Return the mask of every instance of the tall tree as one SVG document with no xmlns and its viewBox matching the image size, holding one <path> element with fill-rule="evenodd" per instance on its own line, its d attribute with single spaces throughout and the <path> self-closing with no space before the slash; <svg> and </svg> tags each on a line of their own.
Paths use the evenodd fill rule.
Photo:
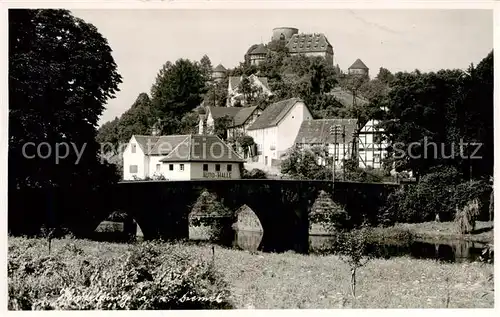
<svg viewBox="0 0 500 317">
<path fill-rule="evenodd" d="M 490 52 L 476 67 L 470 66 L 464 77 L 464 89 L 465 93 L 464 104 L 464 113 L 463 118 L 465 122 L 462 126 L 464 134 L 464 141 L 468 143 L 476 143 L 476 145 L 470 145 L 468 153 L 473 152 L 475 147 L 479 147 L 475 156 L 481 158 L 468 160 L 462 167 L 463 173 L 472 177 L 493 176 L 494 130 L 494 118 L 493 85 L 494 81 L 493 66 L 493 52 Z"/>
<path fill-rule="evenodd" d="M 203 97 L 204 105 L 207 106 L 211 106 L 222 107 L 226 106 L 228 93 L 228 79 L 227 77 L 218 82 L 213 82 L 210 86 L 207 92 Z"/>
<path fill-rule="evenodd" d="M 435 73 L 422 73 L 418 71 L 397 74 L 391 84 L 391 88 L 385 100 L 389 110 L 389 117 L 384 124 L 389 136 L 391 143 L 395 145 L 392 154 L 397 155 L 400 169 L 411 169 L 418 177 L 427 173 L 432 167 L 440 165 L 460 168 L 463 175 L 469 175 L 469 178 L 492 175 L 493 123 L 493 57 L 490 53 L 476 68 L 471 66 L 467 72 L 459 70 L 441 70 Z M 474 154 L 482 157 L 476 160 L 466 157 L 476 148 L 464 144 L 474 142 L 482 144 L 480 151 Z"/>
<path fill-rule="evenodd" d="M 243 96 L 243 100 L 245 105 L 249 105 L 253 103 L 258 96 L 262 94 L 262 88 L 256 85 L 251 81 L 249 77 L 243 75 L 240 83 L 238 86 L 238 90 Z"/>
<path fill-rule="evenodd" d="M 152 129 L 158 118 L 153 111 L 150 98 L 146 93 L 140 93 L 131 108 L 124 113 L 121 117 L 118 126 L 118 138 L 121 143 L 127 143 L 134 134 L 143 135 L 152 133 Z"/>
<path fill-rule="evenodd" d="M 176 134 L 181 128 L 181 120 L 184 114 L 192 110 L 201 103 L 203 95 L 206 91 L 203 73 L 198 63 L 185 59 L 179 59 L 174 64 L 167 62 L 158 73 L 156 80 L 151 89 L 151 96 L 152 106 L 156 117 L 161 118 L 161 124 L 160 129 L 162 134 Z"/>
<path fill-rule="evenodd" d="M 394 80 L 394 76 L 388 69 L 381 67 L 380 66 L 379 72 L 376 77 L 376 79 L 380 80 L 383 83 L 387 85 L 388 85 Z"/>
<path fill-rule="evenodd" d="M 67 10 L 11 10 L 9 15 L 9 187 L 14 193 L 16 188 L 35 187 L 63 187 L 68 189 L 67 199 L 73 200 L 74 209 L 64 215 L 72 219 L 78 218 L 88 205 L 89 197 L 82 197 L 79 189 L 97 188 L 116 181 L 115 170 L 105 164 L 101 164 L 99 158 L 99 145 L 95 140 L 98 121 L 107 100 L 114 97 L 121 79 L 106 39 L 98 32 L 96 27 L 74 16 Z M 52 148 L 52 156 L 45 159 L 38 156 L 30 158 L 22 152 L 28 142 L 32 142 L 37 146 L 46 141 Z M 79 158 L 75 150 L 69 152 L 66 158 L 56 161 L 54 155 L 54 148 L 57 143 L 72 145 L 80 150 L 84 148 Z M 13 220 L 24 217 L 24 221 L 34 215 L 20 214 L 27 211 L 15 210 L 9 206 L 9 228 Z"/>
<path fill-rule="evenodd" d="M 211 81 L 212 77 L 212 64 L 209 57 L 206 55 L 205 55 L 201 58 L 200 62 L 200 66 L 205 82 L 209 83 Z"/>
<path fill-rule="evenodd" d="M 120 141 L 118 131 L 118 126 L 121 120 L 116 116 L 115 119 L 111 121 L 104 123 L 98 130 L 96 138 L 96 141 L 102 144 L 110 144 L 111 147 L 103 149 L 105 151 L 114 151 L 117 147 Z"/>
</svg>

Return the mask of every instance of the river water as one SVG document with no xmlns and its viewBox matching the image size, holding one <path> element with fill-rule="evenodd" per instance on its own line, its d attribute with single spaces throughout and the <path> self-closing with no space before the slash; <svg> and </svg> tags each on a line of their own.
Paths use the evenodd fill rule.
<svg viewBox="0 0 500 317">
<path fill-rule="evenodd" d="M 478 261 L 486 245 L 482 243 L 473 242 L 462 240 L 450 240 L 435 242 L 418 240 L 407 243 L 394 242 L 381 244 L 370 244 L 367 251 L 373 256 L 380 258 L 387 258 L 405 256 L 422 259 L 430 259 L 448 262 L 467 262 Z M 261 243 L 263 235 L 263 231 L 253 230 L 243 230 L 239 229 L 234 231 L 234 235 L 231 241 L 226 241 L 224 245 L 237 249 L 251 251 L 258 251 Z M 332 249 L 332 237 L 323 235 L 309 235 L 309 254 L 331 254 L 335 252 Z M 189 232 L 189 237 L 192 242 L 200 242 L 207 239 L 204 228 L 200 227 L 190 227 Z M 142 240 L 142 233 L 138 227 L 137 238 Z M 121 227 L 116 230 L 120 231 Z"/>
<path fill-rule="evenodd" d="M 408 243 L 378 244 L 372 244 L 368 246 L 368 253 L 374 257 L 387 259 L 393 257 L 409 256 L 413 258 L 438 260 L 448 262 L 467 262 L 478 261 L 485 246 L 484 244 L 480 243 L 461 240 L 455 240 L 453 241 L 445 241 L 438 243 L 426 241 L 413 241 Z M 236 249 L 252 251 L 257 251 L 262 239 L 263 233 L 258 231 L 249 231 L 239 230 L 235 232 L 232 247 Z M 330 254 L 335 252 L 331 250 L 332 243 L 332 238 L 328 236 L 316 235 L 310 235 L 309 240 L 309 254 Z M 195 236 L 191 239 L 200 241 L 200 238 Z"/>
</svg>

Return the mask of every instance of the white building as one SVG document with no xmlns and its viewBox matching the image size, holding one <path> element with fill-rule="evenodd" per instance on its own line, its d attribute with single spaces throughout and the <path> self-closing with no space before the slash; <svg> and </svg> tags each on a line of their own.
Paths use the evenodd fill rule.
<svg viewBox="0 0 500 317">
<path fill-rule="evenodd" d="M 239 101 L 243 106 L 245 103 L 244 96 L 239 90 L 239 86 L 244 76 L 229 76 L 228 90 L 227 107 L 233 107 Z M 268 81 L 266 77 L 259 77 L 254 74 L 247 76 L 250 82 L 255 88 L 259 89 L 262 94 L 266 96 L 273 95 L 269 87 Z"/>
<path fill-rule="evenodd" d="M 224 179 L 241 179 L 241 169 L 243 165 L 243 159 L 239 156 L 217 136 L 211 135 L 182 135 L 160 136 L 147 136 L 133 135 L 123 154 L 123 180 L 130 180 L 163 177 L 168 180 Z"/>
<path fill-rule="evenodd" d="M 321 147 L 325 149 L 325 156 L 330 157 L 335 157 L 335 164 L 341 166 L 344 159 L 349 159 L 353 157 L 356 139 L 357 119 L 316 119 L 314 120 L 307 120 L 303 121 L 299 131 L 295 140 L 295 144 L 300 148 L 307 149 L 305 148 Z M 325 164 L 325 157 L 318 158 L 319 164 Z M 335 136 L 334 129 L 337 125 L 339 131 Z"/>
<path fill-rule="evenodd" d="M 384 130 L 376 125 L 380 124 L 378 120 L 369 120 L 361 130 L 358 135 L 358 146 L 359 166 L 363 168 L 373 168 L 378 169 L 383 167 L 383 161 L 388 155 L 387 147 L 389 145 L 387 141 L 383 140 L 382 141 Z"/>
<path fill-rule="evenodd" d="M 281 157 L 287 150 L 293 146 L 298 132 L 303 121 L 312 119 L 312 115 L 310 111 L 303 101 L 297 98 L 293 98 L 285 100 L 269 105 L 256 120 L 247 130 L 248 135 L 252 137 L 257 146 L 258 162 L 267 166 L 275 165 L 279 164 Z"/>
</svg>

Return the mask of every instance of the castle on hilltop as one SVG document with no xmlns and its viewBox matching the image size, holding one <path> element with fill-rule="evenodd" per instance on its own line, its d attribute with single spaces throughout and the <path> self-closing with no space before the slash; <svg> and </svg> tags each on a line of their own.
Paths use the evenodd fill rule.
<svg viewBox="0 0 500 317">
<path fill-rule="evenodd" d="M 297 28 L 289 27 L 278 27 L 273 29 L 273 33 L 271 39 L 271 43 L 276 43 L 283 42 L 291 55 L 319 56 L 324 58 L 328 64 L 333 65 L 333 60 L 334 54 L 332 45 L 329 42 L 326 36 L 322 33 L 305 34 L 303 33 L 299 34 L 299 30 Z M 245 56 L 245 58 L 253 65 L 257 65 L 264 61 L 268 51 L 270 48 L 265 46 L 262 44 L 255 44 L 250 47 Z"/>
</svg>

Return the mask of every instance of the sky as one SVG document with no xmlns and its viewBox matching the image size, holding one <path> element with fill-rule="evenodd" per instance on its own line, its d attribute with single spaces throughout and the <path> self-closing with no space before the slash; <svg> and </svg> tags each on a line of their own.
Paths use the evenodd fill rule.
<svg viewBox="0 0 500 317">
<path fill-rule="evenodd" d="M 369 68 L 371 77 L 376 76 L 380 67 L 388 68 L 391 72 L 420 70 L 424 72 L 450 68 L 466 69 L 471 63 L 476 64 L 493 49 L 493 12 L 486 10 L 417 10 L 413 9 L 399 10 L 303 10 L 160 10 L 94 9 L 90 10 L 72 10 L 74 15 L 96 26 L 101 34 L 108 40 L 123 81 L 115 98 L 109 100 L 99 124 L 113 119 L 129 109 L 141 92 L 149 93 L 158 72 L 164 63 L 182 58 L 199 61 L 204 54 L 208 55 L 214 67 L 221 63 L 227 68 L 235 67 L 243 60 L 243 56 L 252 44 L 270 42 L 273 28 L 285 26 L 298 28 L 300 33 L 324 33 L 334 49 L 334 62 L 344 71 L 359 57 Z"/>
</svg>

